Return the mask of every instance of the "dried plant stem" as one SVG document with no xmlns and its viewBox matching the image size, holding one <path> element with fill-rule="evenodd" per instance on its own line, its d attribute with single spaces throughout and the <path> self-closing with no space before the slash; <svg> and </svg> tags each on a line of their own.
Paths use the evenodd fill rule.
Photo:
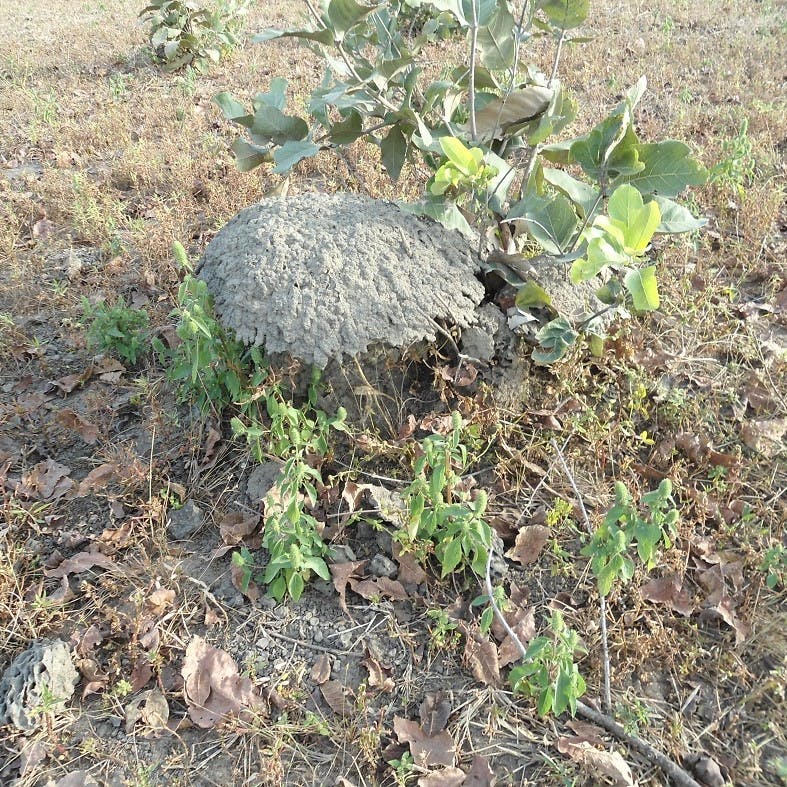
<svg viewBox="0 0 787 787">
<path fill-rule="evenodd" d="M 610 666 L 607 631 L 606 603 L 604 595 L 600 595 L 600 622 L 603 671 L 603 699 L 604 709 L 607 713 L 611 713 L 611 689 Z M 564 455 L 554 439 L 551 444 L 559 459 L 561 466 L 571 485 L 577 500 L 588 535 L 592 535 L 592 528 L 587 511 L 573 475 L 565 460 Z"/>
</svg>

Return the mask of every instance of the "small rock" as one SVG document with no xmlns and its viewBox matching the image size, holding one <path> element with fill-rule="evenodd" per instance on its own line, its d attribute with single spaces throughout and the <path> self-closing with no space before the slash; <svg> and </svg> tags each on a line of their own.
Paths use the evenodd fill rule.
<svg viewBox="0 0 787 787">
<path fill-rule="evenodd" d="M 250 500 L 254 503 L 264 500 L 268 493 L 280 478 L 282 466 L 279 462 L 273 461 L 267 461 L 255 467 L 251 472 L 247 481 L 246 488 L 246 492 Z"/>
<path fill-rule="evenodd" d="M 384 554 L 378 553 L 371 560 L 369 567 L 372 574 L 377 577 L 386 577 L 394 580 L 398 574 L 398 568 L 394 562 Z"/>
<path fill-rule="evenodd" d="M 47 705 L 51 711 L 61 710 L 74 693 L 74 689 L 79 679 L 79 674 L 73 665 L 68 645 L 60 640 L 41 640 L 35 642 L 25 651 L 18 655 L 5 671 L 0 682 L 0 724 L 12 724 L 22 731 L 34 728 L 39 718 L 32 712 L 41 706 L 45 694 L 56 699 Z"/>
<path fill-rule="evenodd" d="M 347 563 L 356 561 L 356 556 L 352 548 L 347 545 L 335 544 L 330 547 L 330 552 L 329 552 L 331 561 L 335 563 Z"/>
<path fill-rule="evenodd" d="M 322 642 L 324 638 L 322 631 L 318 629 L 313 630 L 312 638 L 313 642 L 318 644 Z"/>
<path fill-rule="evenodd" d="M 168 536 L 175 541 L 189 540 L 202 526 L 204 522 L 204 516 L 201 509 L 191 500 L 187 500 L 181 508 L 169 511 L 169 521 L 167 527 Z"/>
</svg>

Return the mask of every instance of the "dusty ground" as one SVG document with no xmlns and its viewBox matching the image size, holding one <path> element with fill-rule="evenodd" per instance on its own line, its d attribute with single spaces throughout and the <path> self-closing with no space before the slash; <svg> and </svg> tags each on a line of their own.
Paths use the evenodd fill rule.
<svg viewBox="0 0 787 787">
<path fill-rule="evenodd" d="M 132 5 L 120 2 L 0 2 L 0 480 L 5 521 L 0 526 L 0 671 L 38 637 L 68 640 L 83 676 L 65 711 L 44 715 L 30 734 L 0 729 L 0 782 L 18 785 L 90 783 L 121 785 L 415 784 L 425 771 L 397 772 L 388 762 L 403 757 L 403 724 L 418 737 L 435 705 L 447 714 L 449 763 L 471 773 L 464 784 L 539 785 L 597 784 L 602 779 L 557 750 L 567 720 L 540 720 L 529 700 L 513 697 L 489 670 L 501 653 L 451 629 L 442 635 L 430 611 L 473 617 L 463 606 L 482 592 L 471 577 L 413 576 L 414 567 L 396 566 L 405 593 L 346 589 L 346 612 L 332 584 L 315 585 L 297 605 L 246 599 L 232 582 L 226 515 L 253 506 L 246 485 L 254 464 L 225 428 L 178 405 L 153 359 L 128 368 L 87 351 L 80 303 L 122 294 L 166 330 L 179 275 L 168 250 L 176 238 L 196 257 L 226 219 L 277 183 L 262 171 L 240 175 L 227 148 L 234 135 L 210 99 L 223 89 L 244 100 L 282 74 L 304 95 L 322 73 L 312 57 L 290 44 L 248 45 L 208 75 L 165 75 L 152 64 Z M 523 407 L 503 412 L 448 390 L 436 416 L 457 405 L 480 430 L 476 482 L 492 491 L 492 523 L 549 523 L 551 535 L 536 562 L 524 567 L 511 560 L 506 587 L 543 631 L 550 606 L 559 603 L 590 653 L 579 662 L 592 699 L 600 695 L 598 599 L 579 549 L 583 535 L 569 483 L 555 462 L 551 438 L 561 443 L 594 519 L 611 502 L 613 478 L 624 481 L 636 497 L 669 475 L 681 510 L 679 537 L 649 577 L 642 572 L 608 599 L 614 711 L 622 722 L 674 758 L 707 756 L 734 785 L 787 784 L 785 591 L 787 274 L 785 3 L 621 2 L 594 4 L 589 44 L 566 51 L 561 72 L 582 106 L 577 134 L 644 72 L 650 82 L 638 123 L 643 139 L 686 139 L 708 167 L 727 161 L 726 176 L 689 195 L 695 211 L 710 218 L 706 230 L 661 248 L 662 311 L 624 329 L 599 361 L 579 355 L 550 371 L 534 370 Z M 208 667 L 232 677 L 237 669 L 262 701 L 247 718 L 216 726 L 161 729 L 162 705 L 175 726 L 187 717 L 182 671 L 195 660 L 196 637 L 205 638 Z M 336 455 L 328 484 L 337 499 L 349 478 L 404 477 L 412 444 L 360 433 Z M 300 171 L 289 189 L 395 194 L 369 150 L 357 149 L 344 160 L 325 159 Z M 359 559 L 392 556 L 390 542 L 361 524 L 336 537 Z M 622 753 L 642 786 L 664 784 L 662 773 L 607 736 L 596 749 Z M 293 3 L 257 3 L 249 30 L 294 22 Z M 641 590 L 651 579 L 677 575 L 689 599 Z M 531 56 L 544 65 L 551 53 L 539 44 Z"/>
</svg>

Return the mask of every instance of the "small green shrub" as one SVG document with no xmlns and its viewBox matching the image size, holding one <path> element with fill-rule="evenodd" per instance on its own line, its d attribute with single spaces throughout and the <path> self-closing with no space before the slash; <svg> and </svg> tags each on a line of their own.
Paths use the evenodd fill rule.
<svg viewBox="0 0 787 787">
<path fill-rule="evenodd" d="M 195 0 L 154 0 L 138 14 L 142 20 L 149 25 L 149 41 L 156 57 L 163 62 L 166 70 L 171 71 L 190 65 L 199 70 L 203 70 L 211 63 L 216 63 L 238 45 L 241 28 L 250 0 L 217 0 L 209 7 L 202 6 Z"/>
<path fill-rule="evenodd" d="M 405 499 L 409 508 L 409 525 L 397 534 L 397 539 L 409 548 L 418 547 L 419 543 L 428 542 L 441 565 L 443 578 L 460 566 L 468 565 L 478 574 L 484 573 L 492 537 L 491 528 L 483 519 L 487 504 L 487 495 L 483 490 L 476 492 L 475 498 L 471 499 L 470 492 L 461 486 L 461 475 L 468 463 L 468 449 L 462 442 L 462 418 L 456 411 L 452 415 L 452 432 L 446 436 L 435 434 L 424 439 L 420 444 L 421 452 L 413 465 L 414 479 L 405 491 Z"/>
<path fill-rule="evenodd" d="M 558 716 L 568 708 L 573 716 L 576 712 L 577 700 L 585 693 L 586 685 L 574 661 L 575 654 L 588 652 L 581 644 L 577 633 L 567 627 L 560 611 L 555 611 L 549 620 L 550 635 L 540 636 L 531 641 L 522 662 L 511 670 L 509 677 L 513 692 L 536 698 L 539 715 L 545 716 L 551 711 Z"/>
<path fill-rule="evenodd" d="M 83 321 L 89 321 L 90 325 L 87 329 L 87 344 L 91 351 L 107 352 L 115 354 L 122 360 L 133 365 L 145 352 L 150 343 L 148 330 L 149 316 L 145 311 L 128 307 L 124 298 L 119 297 L 113 306 L 103 302 L 94 306 L 84 297 L 82 303 L 84 316 Z"/>
</svg>

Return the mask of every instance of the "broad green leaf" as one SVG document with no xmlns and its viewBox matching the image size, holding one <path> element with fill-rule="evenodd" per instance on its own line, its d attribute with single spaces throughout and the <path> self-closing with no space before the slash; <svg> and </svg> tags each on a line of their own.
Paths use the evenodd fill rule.
<svg viewBox="0 0 787 787">
<path fill-rule="evenodd" d="M 532 358 L 536 363 L 548 365 L 562 358 L 570 347 L 575 343 L 578 335 L 573 329 L 567 319 L 563 317 L 558 317 L 546 325 L 537 332 L 536 337 L 542 350 L 533 350 Z"/>
<path fill-rule="evenodd" d="M 660 302 L 655 272 L 655 266 L 651 266 L 642 269 L 629 271 L 624 278 L 624 285 L 631 295 L 634 307 L 637 311 L 649 311 L 658 309 Z"/>
<path fill-rule="evenodd" d="M 585 257 L 575 261 L 570 270 L 570 279 L 575 284 L 591 279 L 609 265 L 624 265 L 630 262 L 630 257 L 614 242 L 614 238 L 608 235 L 600 235 L 590 239 Z"/>
<path fill-rule="evenodd" d="M 350 144 L 360 137 L 363 131 L 363 118 L 359 112 L 352 110 L 346 119 L 332 125 L 329 132 L 331 142 L 338 145 Z"/>
<path fill-rule="evenodd" d="M 296 571 L 292 573 L 287 584 L 287 587 L 291 597 L 295 601 L 299 601 L 304 589 L 304 581 L 300 573 Z"/>
<path fill-rule="evenodd" d="M 358 4 L 355 0 L 330 0 L 327 11 L 328 19 L 333 27 L 336 38 L 336 40 L 341 41 L 349 30 L 351 29 L 370 13 L 375 9 L 375 8 Z"/>
<path fill-rule="evenodd" d="M 551 197 L 541 197 L 537 195 L 529 195 L 512 207 L 506 219 L 522 218 L 526 225 L 528 233 L 550 254 L 563 254 L 572 240 L 577 224 L 577 216 L 569 200 L 559 192 Z"/>
<path fill-rule="evenodd" d="M 544 179 L 568 197 L 578 209 L 581 216 L 589 222 L 595 217 L 593 212 L 598 210 L 601 204 L 600 196 L 601 192 L 585 182 L 575 179 L 563 170 L 551 168 L 543 168 Z"/>
<path fill-rule="evenodd" d="M 459 564 L 462 558 L 462 551 L 461 542 L 458 538 L 454 538 L 443 547 L 441 561 L 442 569 L 441 576 L 444 577 L 453 571 Z"/>
<path fill-rule="evenodd" d="M 402 210 L 411 214 L 428 216 L 437 221 L 448 229 L 456 229 L 469 239 L 477 240 L 477 236 L 456 204 L 451 201 L 446 202 L 441 199 L 428 197 L 418 202 L 414 203 L 401 202 L 397 203 Z"/>
<path fill-rule="evenodd" d="M 516 45 L 514 34 L 515 20 L 508 8 L 507 4 L 503 3 L 498 8 L 488 23 L 480 28 L 478 32 L 477 41 L 480 53 L 480 59 L 484 66 L 491 70 L 502 70 L 509 69 L 514 63 Z"/>
<path fill-rule="evenodd" d="M 589 0 L 539 0 L 538 7 L 545 13 L 551 24 L 559 29 L 564 30 L 575 28 L 582 24 L 587 17 L 589 9 Z"/>
<path fill-rule="evenodd" d="M 213 102 L 219 106 L 225 119 L 241 123 L 243 125 L 251 125 L 253 118 L 242 104 L 233 99 L 229 92 L 220 92 L 213 97 Z M 244 118 L 248 123 L 242 122 Z"/>
<path fill-rule="evenodd" d="M 317 154 L 320 150 L 320 146 L 308 141 L 295 141 L 291 140 L 286 142 L 280 147 L 273 152 L 273 159 L 276 165 L 272 171 L 278 174 L 282 174 L 287 172 L 301 160 Z"/>
<path fill-rule="evenodd" d="M 283 111 L 286 104 L 286 97 L 287 79 L 281 77 L 277 77 L 271 80 L 268 92 L 258 92 L 254 97 L 252 102 L 255 112 L 262 106 L 271 106 L 279 110 Z"/>
<path fill-rule="evenodd" d="M 643 166 L 640 172 L 619 175 L 614 184 L 629 183 L 634 186 L 643 194 L 657 194 L 662 197 L 674 198 L 688 186 L 703 184 L 707 177 L 707 170 L 690 157 L 691 149 L 681 141 L 667 140 L 662 142 L 638 144 L 636 148 L 638 158 Z"/>
<path fill-rule="evenodd" d="M 504 214 L 509 189 L 518 173 L 517 169 L 491 151 L 487 151 L 484 158 L 484 162 L 495 170 L 496 174 L 491 178 L 483 196 L 484 200 L 490 209 L 500 214 Z"/>
<path fill-rule="evenodd" d="M 557 716 L 564 712 L 570 705 L 573 697 L 573 688 L 572 671 L 564 666 L 561 666 L 558 670 L 554 688 L 554 714 Z"/>
<path fill-rule="evenodd" d="M 306 122 L 301 118 L 283 114 L 279 109 L 271 106 L 262 106 L 255 112 L 254 120 L 249 132 L 253 142 L 260 145 L 271 143 L 280 145 L 290 140 L 300 140 L 307 136 L 309 130 Z"/>
<path fill-rule="evenodd" d="M 276 29 L 267 29 L 252 37 L 252 42 L 259 43 L 269 41 L 284 37 L 294 37 L 317 42 L 326 45 L 332 44 L 334 39 L 331 31 L 327 28 L 319 31 L 299 30 L 288 30 L 284 31 Z"/>
<path fill-rule="evenodd" d="M 522 310 L 533 307 L 548 307 L 552 305 L 551 296 L 540 286 L 534 282 L 528 280 L 518 291 L 515 300 L 515 305 Z"/>
<path fill-rule="evenodd" d="M 382 162 L 389 176 L 393 182 L 397 182 L 406 158 L 408 144 L 399 124 L 392 126 L 385 138 L 380 142 Z"/>
<path fill-rule="evenodd" d="M 535 124 L 530 124 L 526 134 L 528 143 L 532 146 L 540 144 L 551 135 L 559 132 L 575 119 L 577 111 L 576 102 L 566 95 L 562 85 L 558 82 L 553 91 L 553 95 L 547 110 L 539 116 Z"/>
<path fill-rule="evenodd" d="M 463 174 L 468 176 L 477 173 L 479 162 L 478 158 L 474 153 L 478 148 L 469 149 L 458 139 L 452 136 L 444 136 L 439 139 L 440 146 L 444 154 L 455 167 Z"/>
<path fill-rule="evenodd" d="M 657 202 L 653 201 L 644 206 L 642 197 L 638 190 L 629 184 L 624 184 L 615 189 L 608 202 L 607 210 L 609 217 L 613 222 L 623 233 L 623 244 L 626 252 L 635 256 L 642 254 L 647 247 L 654 233 L 660 222 L 660 210 Z M 597 223 L 604 225 L 602 216 Z"/>
<path fill-rule="evenodd" d="M 237 139 L 231 144 L 231 149 L 236 157 L 236 165 L 239 171 L 244 172 L 249 172 L 264 163 L 269 163 L 273 160 L 271 154 L 267 149 L 253 145 L 241 139 Z"/>
<path fill-rule="evenodd" d="M 480 137 L 489 139 L 515 135 L 525 124 L 545 112 L 549 107 L 554 95 L 551 89 L 537 85 L 530 85 L 521 89 L 513 91 L 508 97 L 494 97 L 484 105 L 482 109 L 476 113 L 476 129 Z"/>
</svg>

